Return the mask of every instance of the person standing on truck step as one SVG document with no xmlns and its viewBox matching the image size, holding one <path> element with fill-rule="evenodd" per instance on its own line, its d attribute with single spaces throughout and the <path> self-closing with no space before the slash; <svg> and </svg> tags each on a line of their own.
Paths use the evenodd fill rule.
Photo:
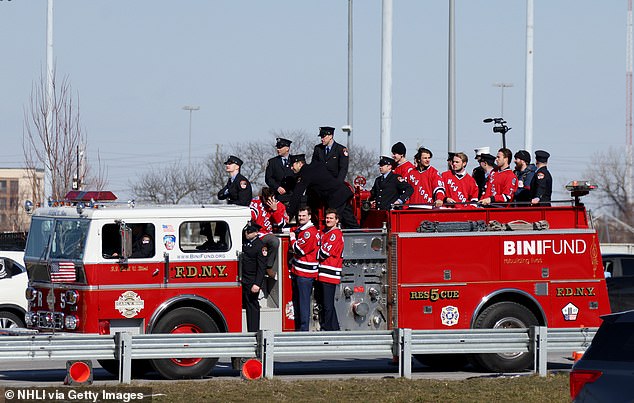
<svg viewBox="0 0 634 403">
<path fill-rule="evenodd" d="M 495 160 L 497 164 L 497 168 L 490 173 L 488 183 L 487 181 L 485 192 L 479 203 L 486 206 L 492 203 L 508 203 L 513 202 L 518 179 L 509 166 L 512 155 L 511 150 L 504 148 L 500 148 L 498 152 Z"/>
<path fill-rule="evenodd" d="M 288 220 L 286 213 L 286 207 L 276 199 L 271 189 L 267 187 L 263 187 L 260 192 L 259 196 L 252 199 L 250 206 L 251 210 L 251 221 L 257 224 L 261 227 L 258 235 L 267 248 L 268 253 L 267 258 L 266 270 L 269 277 L 275 278 L 275 272 L 273 268 L 277 255 L 279 244 L 279 240 L 273 233 L 273 229 L 282 228 Z"/>
<path fill-rule="evenodd" d="M 390 210 L 393 205 L 402 205 L 411 197 L 414 191 L 413 186 L 406 182 L 404 178 L 393 172 L 393 168 L 396 164 L 395 160 L 386 156 L 382 156 L 378 163 L 381 175 L 377 177 L 371 190 L 369 199 L 375 206 L 378 210 Z"/>
<path fill-rule="evenodd" d="M 219 200 L 223 200 L 227 199 L 228 204 L 232 204 L 245 206 L 249 206 L 252 198 L 252 188 L 249 180 L 240 173 L 240 169 L 243 162 L 241 159 L 232 155 L 224 162 L 226 171 L 230 177 L 227 182 L 227 184 L 218 192 L 217 196 Z"/>
<path fill-rule="evenodd" d="M 320 237 L 320 244 L 318 254 L 318 280 L 315 289 L 321 291 L 314 294 L 318 295 L 317 301 L 323 308 L 320 323 L 321 329 L 327 331 L 336 331 L 340 330 L 339 324 L 334 304 L 336 286 L 340 283 L 343 260 L 344 241 L 342 231 L 338 228 L 339 218 L 336 209 L 328 209 L 325 213 L 325 227 Z"/>
<path fill-rule="evenodd" d="M 485 154 L 489 154 L 491 148 L 487 147 L 481 147 L 474 149 L 475 153 L 476 153 L 475 158 L 479 165 L 472 170 L 472 176 L 476 182 L 478 186 L 479 190 L 479 194 L 478 198 L 480 198 L 484 192 L 485 187 L 487 178 L 485 168 L 483 167 L 481 155 Z"/>
<path fill-rule="evenodd" d="M 531 182 L 530 189 L 531 205 L 550 206 L 552 191 L 552 177 L 547 168 L 548 159 L 551 155 L 549 153 L 543 150 L 535 150 L 535 155 L 537 170 Z"/>
<path fill-rule="evenodd" d="M 311 163 L 319 162 L 324 164 L 332 177 L 336 178 L 338 182 L 343 183 L 348 172 L 349 158 L 349 154 L 348 149 L 334 140 L 335 128 L 327 126 L 320 127 L 318 136 L 321 138 L 321 143 L 316 145 L 312 156 Z"/>
<path fill-rule="evenodd" d="M 260 327 L 260 314 L 259 293 L 263 284 L 265 271 L 267 250 L 264 244 L 258 236 L 260 225 L 253 223 L 248 223 L 244 229 L 244 239 L 242 247 L 242 273 L 241 277 L 242 289 L 242 305 L 246 312 L 247 332 L 257 332 Z"/>
<path fill-rule="evenodd" d="M 406 180 L 408 175 L 411 171 L 415 169 L 414 165 L 406 159 L 406 149 L 405 145 L 401 142 L 397 142 L 391 147 L 392 156 L 396 163 L 396 166 L 393 170 L 394 173 L 399 175 Z"/>
<path fill-rule="evenodd" d="M 311 295 L 314 280 L 318 277 L 318 268 L 317 255 L 319 248 L 319 233 L 317 229 L 313 224 L 311 220 L 311 211 L 309 207 L 304 206 L 299 208 L 298 215 L 298 226 L 291 228 L 289 235 L 290 237 L 290 243 L 289 250 L 293 255 L 290 266 L 291 270 L 292 292 L 292 299 L 294 312 L 295 330 L 300 331 L 308 331 L 311 313 Z"/>
<path fill-rule="evenodd" d="M 417 169 L 411 171 L 407 181 L 413 186 L 414 190 L 413 194 L 409 201 L 409 204 L 432 204 L 436 207 L 442 206 L 445 196 L 445 191 L 443 182 L 440 174 L 437 169 L 431 166 L 431 159 L 433 156 L 432 151 L 424 147 L 420 147 L 417 153 L 414 157 L 416 163 Z"/>
<path fill-rule="evenodd" d="M 337 181 L 330 176 L 324 164 L 317 162 L 306 163 L 304 153 L 290 156 L 293 171 L 297 174 L 297 182 L 287 211 L 290 217 L 294 217 L 298 211 L 298 207 L 303 204 L 314 205 L 325 204 L 326 208 L 335 208 L 338 212 L 340 216 L 343 228 L 360 228 L 349 202 L 353 195 L 352 191 L 346 183 Z M 304 194 L 307 194 L 307 201 L 303 202 Z M 319 198 L 319 201 L 311 200 L 311 198 Z"/>
<path fill-rule="evenodd" d="M 285 204 L 289 202 L 295 182 L 294 174 L 290 166 L 289 158 L 290 156 L 290 147 L 293 141 L 283 138 L 276 138 L 276 150 L 278 155 L 268 160 L 265 175 L 265 182 L 271 189 L 274 193 L 277 200 Z"/>
<path fill-rule="evenodd" d="M 442 176 L 446 193 L 445 203 L 453 204 L 460 203 L 455 205 L 456 208 L 464 208 L 469 206 L 468 202 L 477 202 L 479 191 L 478 187 L 474 179 L 467 173 L 466 168 L 468 161 L 468 156 L 462 152 L 454 153 L 452 160 L 452 169 L 444 172 Z"/>
<path fill-rule="evenodd" d="M 518 179 L 517 189 L 515 195 L 515 202 L 526 202 L 530 201 L 530 185 L 534 174 L 536 170 L 536 166 L 531 163 L 531 157 L 529 152 L 525 150 L 518 150 L 514 156 L 515 168 L 514 172 Z"/>
</svg>

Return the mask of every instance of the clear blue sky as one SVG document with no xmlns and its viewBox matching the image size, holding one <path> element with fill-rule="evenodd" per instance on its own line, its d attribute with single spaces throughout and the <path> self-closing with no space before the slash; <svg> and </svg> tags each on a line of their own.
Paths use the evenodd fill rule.
<svg viewBox="0 0 634 403">
<path fill-rule="evenodd" d="M 347 0 L 171 0 L 98 1 L 54 0 L 54 53 L 58 76 L 68 76 L 80 103 L 82 123 L 88 137 L 88 156 L 93 159 L 99 153 L 108 170 L 110 189 L 125 195 L 129 181 L 145 170 L 187 157 L 188 112 L 181 109 L 185 105 L 199 105 L 201 109 L 193 113 L 192 158 L 201 161 L 220 144 L 270 136 L 271 131 L 302 129 L 314 133 L 321 124 L 340 127 L 347 122 Z M 596 164 L 595 153 L 625 144 L 625 42 L 627 1 L 535 0 L 534 117 L 534 148 L 551 151 L 551 168 L 559 188 L 569 179 L 579 179 L 587 164 Z M 457 0 L 456 4 L 457 54 L 457 146 L 471 157 L 476 146 L 501 147 L 501 140 L 481 119 L 500 114 L 500 91 L 493 82 L 511 82 L 515 86 L 505 90 L 504 115 L 512 129 L 506 137 L 513 152 L 524 145 L 525 0 Z M 444 171 L 447 146 L 447 94 L 448 0 L 394 0 L 393 97 L 392 143 L 400 140 L 406 144 L 410 158 L 418 145 L 424 145 L 436 152 L 432 164 Z M 23 111 L 29 100 L 30 90 L 46 64 L 46 0 L 0 0 L 0 73 L 0 166 L 22 166 Z M 378 151 L 380 126 L 381 0 L 354 0 L 354 140 Z M 335 138 L 345 140 L 340 131 Z"/>
</svg>

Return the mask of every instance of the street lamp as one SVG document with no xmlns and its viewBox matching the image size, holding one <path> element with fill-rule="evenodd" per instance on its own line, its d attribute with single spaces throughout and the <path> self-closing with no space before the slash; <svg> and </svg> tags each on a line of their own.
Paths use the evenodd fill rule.
<svg viewBox="0 0 634 403">
<path fill-rule="evenodd" d="M 188 167 L 191 163 L 191 141 L 192 121 L 192 112 L 195 111 L 199 110 L 201 108 L 198 106 L 194 106 L 186 105 L 181 109 L 189 111 L 189 132 L 188 153 Z"/>
<path fill-rule="evenodd" d="M 513 83 L 509 83 L 497 82 L 493 84 L 491 84 L 495 87 L 499 87 L 501 90 L 501 112 L 500 117 L 504 118 L 504 112 L 503 114 L 504 106 L 504 88 L 513 87 Z"/>
</svg>

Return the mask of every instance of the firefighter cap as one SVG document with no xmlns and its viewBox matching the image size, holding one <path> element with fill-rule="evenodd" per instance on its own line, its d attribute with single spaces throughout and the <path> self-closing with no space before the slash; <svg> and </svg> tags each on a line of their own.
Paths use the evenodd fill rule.
<svg viewBox="0 0 634 403">
<path fill-rule="evenodd" d="M 547 162 L 550 155 L 549 153 L 543 150 L 539 150 L 535 151 L 535 158 L 537 162 L 539 162 L 546 163 Z"/>
<path fill-rule="evenodd" d="M 379 161 L 378 164 L 380 166 L 389 165 L 394 166 L 396 162 L 395 161 L 393 158 L 386 156 L 381 156 Z"/>
<path fill-rule="evenodd" d="M 482 147 L 474 149 L 475 153 L 476 153 L 476 157 L 480 156 L 482 154 L 490 154 L 490 147 Z"/>
<path fill-rule="evenodd" d="M 519 159 L 524 161 L 528 164 L 530 164 L 531 160 L 531 157 L 529 152 L 525 150 L 520 150 L 515 153 L 514 158 Z"/>
<path fill-rule="evenodd" d="M 318 136 L 320 137 L 324 137 L 328 135 L 334 136 L 335 128 L 333 127 L 326 126 L 322 127 L 319 127 L 319 132 Z"/>
<path fill-rule="evenodd" d="M 405 155 L 406 153 L 406 149 L 405 145 L 401 142 L 399 141 L 392 146 L 391 151 L 394 154 Z"/>
<path fill-rule="evenodd" d="M 305 154 L 298 154 L 294 155 L 290 155 L 289 158 L 289 162 L 290 164 L 294 164 L 296 162 L 306 162 L 305 158 Z"/>
<path fill-rule="evenodd" d="M 244 228 L 245 233 L 250 233 L 257 232 L 262 228 L 259 224 L 251 222 L 248 222 L 246 226 Z"/>
<path fill-rule="evenodd" d="M 281 138 L 277 137 L 279 138 L 276 138 L 276 148 L 290 147 L 292 141 L 287 139 Z"/>
<path fill-rule="evenodd" d="M 454 156 L 456 155 L 456 152 L 450 151 L 448 153 L 447 161 L 452 161 Z"/>
<path fill-rule="evenodd" d="M 485 161 L 486 162 L 491 166 L 495 166 L 495 163 L 496 157 L 490 154 L 486 153 L 481 153 L 480 156 L 481 161 Z"/>
<path fill-rule="evenodd" d="M 231 164 L 235 164 L 239 166 L 243 165 L 243 161 L 239 158 L 235 156 L 231 155 L 230 155 L 226 161 L 223 163 L 226 165 Z"/>
</svg>

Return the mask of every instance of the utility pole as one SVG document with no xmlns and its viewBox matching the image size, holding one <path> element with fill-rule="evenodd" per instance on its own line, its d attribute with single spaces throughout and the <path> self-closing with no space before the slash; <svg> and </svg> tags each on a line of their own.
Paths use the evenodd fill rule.
<svg viewBox="0 0 634 403">
<path fill-rule="evenodd" d="M 201 108 L 198 106 L 194 106 L 186 105 L 181 109 L 189 111 L 189 134 L 188 139 L 189 137 L 188 146 L 188 167 L 191 166 L 191 144 L 192 122 L 192 112 L 195 111 L 199 110 Z"/>
<path fill-rule="evenodd" d="M 533 56 L 534 50 L 533 46 L 534 32 L 534 24 L 533 20 L 534 16 L 533 9 L 533 0 L 527 0 L 526 25 L 526 61 L 525 94 L 525 150 L 532 154 L 533 140 Z"/>
<path fill-rule="evenodd" d="M 632 47 L 632 0 L 628 0 L 627 23 L 626 52 L 626 151 L 627 155 L 626 166 L 626 184 L 625 182 L 628 203 L 632 203 L 632 157 L 633 159 L 632 150 L 632 68 L 633 64 Z"/>
<path fill-rule="evenodd" d="M 393 4 L 393 0 L 383 0 L 382 5 L 382 39 L 381 56 L 382 60 L 381 71 L 381 112 L 380 151 L 381 155 L 389 155 L 390 147 L 392 112 L 392 30 Z"/>
</svg>

